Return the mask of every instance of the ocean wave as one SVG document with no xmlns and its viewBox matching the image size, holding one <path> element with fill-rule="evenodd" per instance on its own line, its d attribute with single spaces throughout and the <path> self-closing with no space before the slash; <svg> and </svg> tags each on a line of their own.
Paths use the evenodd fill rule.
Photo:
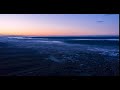
<svg viewBox="0 0 120 90">
<path fill-rule="evenodd" d="M 49 43 L 58 43 L 59 44 L 64 42 L 58 41 L 54 41 L 42 40 L 35 40 L 35 42 L 38 42 L 47 43 L 51 44 Z"/>
<path fill-rule="evenodd" d="M 10 39 L 31 39 L 33 38 L 23 37 L 7 37 Z"/>
<path fill-rule="evenodd" d="M 26 37 L 18 37 L 14 36 L 16 37 L 8 37 L 6 38 L 13 39 L 24 39 L 27 40 L 25 39 L 34 40 L 49 40 L 46 38 L 38 38 Z"/>
</svg>

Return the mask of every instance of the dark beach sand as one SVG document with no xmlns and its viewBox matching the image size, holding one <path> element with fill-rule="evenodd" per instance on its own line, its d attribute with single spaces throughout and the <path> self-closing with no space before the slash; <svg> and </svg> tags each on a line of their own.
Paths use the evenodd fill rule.
<svg viewBox="0 0 120 90">
<path fill-rule="evenodd" d="M 28 43 L 20 42 L 8 41 L 10 42 L 0 42 L 0 76 L 118 76 L 119 74 L 119 62 L 118 57 L 106 56 L 100 54 L 95 52 L 82 50 L 83 48 L 79 46 L 74 47 L 69 45 L 55 44 L 48 44 L 37 42 L 39 43 L 26 42 Z"/>
</svg>

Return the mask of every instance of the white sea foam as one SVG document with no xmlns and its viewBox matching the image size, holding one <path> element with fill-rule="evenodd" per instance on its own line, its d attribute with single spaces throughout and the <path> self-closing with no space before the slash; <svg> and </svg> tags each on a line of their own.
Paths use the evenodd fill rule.
<svg viewBox="0 0 120 90">
<path fill-rule="evenodd" d="M 119 52 L 119 50 L 115 49 L 102 48 L 88 48 L 88 50 L 98 52 L 101 54 L 105 55 L 114 56 L 118 56 Z"/>
<path fill-rule="evenodd" d="M 31 39 L 33 38 L 25 37 L 7 37 L 10 39 Z"/>
<path fill-rule="evenodd" d="M 20 37 L 14 36 L 16 37 L 6 37 L 9 39 L 24 39 L 37 40 L 49 40 L 46 38 L 37 38 L 25 37 Z"/>
<path fill-rule="evenodd" d="M 64 42 L 58 41 L 54 41 L 42 40 L 35 40 L 35 42 L 39 42 L 48 43 L 56 43 L 60 44 Z"/>
</svg>

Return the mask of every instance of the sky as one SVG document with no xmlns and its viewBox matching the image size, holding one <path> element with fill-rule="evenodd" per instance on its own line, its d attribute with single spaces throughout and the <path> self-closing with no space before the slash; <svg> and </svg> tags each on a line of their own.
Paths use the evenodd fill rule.
<svg viewBox="0 0 120 90">
<path fill-rule="evenodd" d="M 40 36 L 72 36 L 89 35 L 119 35 L 119 14 L 0 14 L 0 35 L 26 35 Z"/>
</svg>

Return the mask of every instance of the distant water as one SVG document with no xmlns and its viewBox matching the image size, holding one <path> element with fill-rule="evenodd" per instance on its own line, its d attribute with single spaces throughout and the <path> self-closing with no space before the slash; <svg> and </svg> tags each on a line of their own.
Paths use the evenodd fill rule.
<svg viewBox="0 0 120 90">
<path fill-rule="evenodd" d="M 3 75 L 8 75 L 13 76 L 11 75 L 20 76 L 28 76 L 41 76 L 56 75 L 61 76 L 59 75 L 78 76 L 114 76 L 119 75 L 119 38 L 116 36 L 98 36 L 70 37 L 40 37 L 14 36 L 0 36 L 0 76 Z"/>
<path fill-rule="evenodd" d="M 95 45 L 104 45 L 102 46 L 107 45 L 107 46 L 114 45 L 112 46 L 120 44 L 119 43 L 119 37 L 117 36 L 88 36 L 74 37 L 17 37 L 13 36 L 15 37 L 8 37 L 8 39 L 13 39 L 28 40 L 33 40 L 41 42 L 54 42 L 52 43 L 57 42 L 61 42 L 75 44 L 80 44 Z"/>
<path fill-rule="evenodd" d="M 119 39 L 70 39 L 73 40 L 84 40 L 82 41 L 87 40 L 91 40 L 102 41 L 102 40 L 105 41 L 107 40 L 112 41 L 119 41 Z"/>
<path fill-rule="evenodd" d="M 117 36 L 89 36 L 73 37 L 27 37 L 23 36 L 25 37 L 21 36 L 22 37 L 18 36 L 20 37 L 16 36 L 11 36 L 7 37 L 2 37 L 1 36 L 0 41 L 6 40 L 10 41 L 11 39 L 12 41 L 19 40 L 25 42 L 32 42 L 36 43 L 35 42 L 45 43 L 52 44 L 50 43 L 57 44 L 55 43 L 59 44 L 63 44 L 78 45 L 83 45 L 83 47 L 84 47 L 88 48 L 86 49 L 91 51 L 100 52 L 100 53 L 105 55 L 109 54 L 111 56 L 118 56 L 119 52 L 119 37 Z"/>
</svg>

